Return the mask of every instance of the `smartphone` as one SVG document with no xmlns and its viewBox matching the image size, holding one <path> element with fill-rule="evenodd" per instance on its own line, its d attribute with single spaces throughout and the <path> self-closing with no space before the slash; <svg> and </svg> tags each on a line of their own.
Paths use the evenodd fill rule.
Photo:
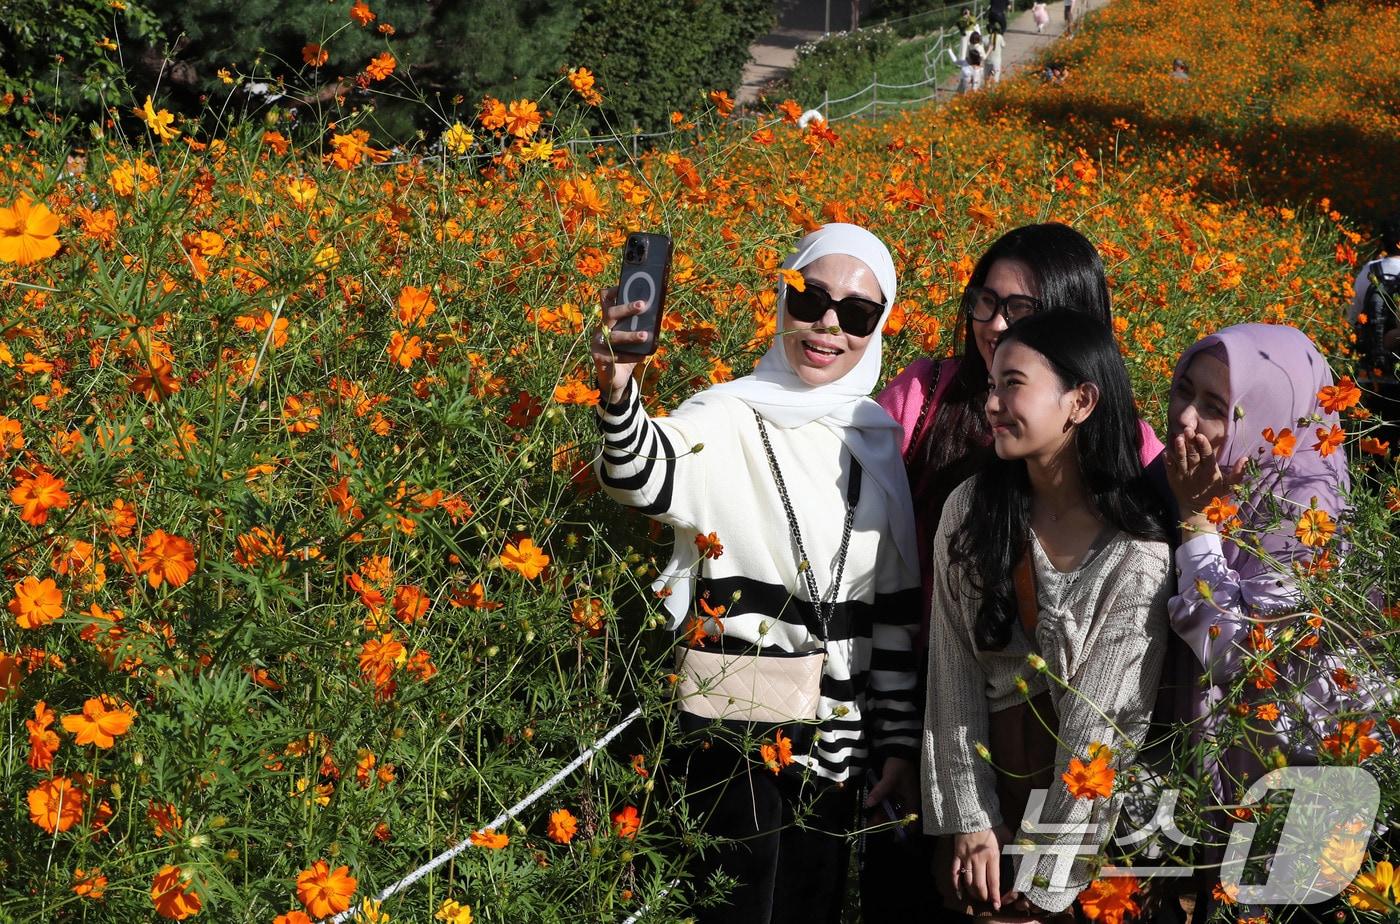
<svg viewBox="0 0 1400 924">
<path fill-rule="evenodd" d="M 627 351 L 626 355 L 647 356 L 656 351 L 671 267 L 673 247 L 671 239 L 666 235 L 638 232 L 629 233 L 623 249 L 622 271 L 618 291 L 619 303 L 646 302 L 645 311 L 620 321 L 615 329 L 625 331 L 645 331 L 650 335 L 646 341 Z"/>
</svg>

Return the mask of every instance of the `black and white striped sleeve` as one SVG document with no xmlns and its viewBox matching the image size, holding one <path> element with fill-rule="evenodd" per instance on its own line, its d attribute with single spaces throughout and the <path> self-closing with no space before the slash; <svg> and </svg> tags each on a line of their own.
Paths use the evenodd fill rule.
<svg viewBox="0 0 1400 924">
<path fill-rule="evenodd" d="M 916 586 L 876 593 L 867 709 L 869 713 L 873 749 L 878 758 L 896 756 L 917 762 L 923 723 L 921 704 L 918 699 L 918 678 L 913 642 L 920 620 L 919 591 Z"/>
<path fill-rule="evenodd" d="M 685 421 L 675 418 L 652 419 L 644 410 L 636 382 L 630 380 L 623 396 L 617 403 L 600 403 L 597 407 L 596 422 L 603 437 L 601 453 L 595 468 L 604 491 L 620 503 L 638 509 L 641 513 L 672 525 L 693 526 L 693 516 L 688 499 L 703 495 L 704 467 L 694 447 L 701 441 L 691 435 Z"/>
</svg>

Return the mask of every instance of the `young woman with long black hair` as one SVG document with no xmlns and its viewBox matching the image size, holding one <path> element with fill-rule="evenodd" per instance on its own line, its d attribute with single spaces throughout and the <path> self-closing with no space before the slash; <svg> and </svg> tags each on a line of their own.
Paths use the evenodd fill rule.
<svg viewBox="0 0 1400 924">
<path fill-rule="evenodd" d="M 959 354 L 949 358 L 923 357 L 912 362 L 881 391 L 876 400 L 902 427 L 901 449 L 913 497 L 922 585 L 922 622 L 915 652 L 924 658 L 934 573 L 929 551 L 947 497 L 961 483 L 996 457 L 984 410 L 988 389 L 988 374 L 997 343 L 1011 324 L 1039 313 L 1064 310 L 1083 313 L 1106 326 L 1111 324 L 1110 296 L 1102 260 L 1091 242 L 1076 230 L 1059 223 L 1041 223 L 1013 228 L 993 242 L 977 261 L 964 290 L 955 342 L 962 344 Z M 865 919 L 923 920 L 929 917 L 927 897 L 907 885 L 926 874 L 937 847 L 929 837 L 875 832 L 864 837 L 861 870 L 861 906 Z M 1149 425 L 1139 420 L 1140 457 L 1144 464 L 1161 454 L 1162 445 Z M 944 880 L 937 884 L 946 897 L 952 897 L 953 883 Z"/>
<path fill-rule="evenodd" d="M 1073 794 L 1063 778 L 1075 759 L 1090 766 L 1093 755 L 1108 754 L 1108 768 L 1121 768 L 1144 739 L 1151 717 L 1168 636 L 1167 603 L 1173 589 L 1166 521 L 1160 496 L 1146 481 L 1139 455 L 1139 426 L 1127 373 L 1110 329 L 1082 313 L 1059 311 L 1026 318 L 1002 333 L 993 358 L 985 412 L 996 455 L 949 496 L 933 546 L 934 576 L 923 765 L 925 831 L 951 837 L 951 855 L 940 859 L 967 911 L 993 909 L 1043 918 L 1064 912 L 1091 879 L 1086 860 L 1075 861 L 1067 881 L 1053 882 L 1054 852 L 1027 856 L 1017 882 L 1035 882 L 1017 892 L 1002 874 L 1002 848 L 1019 828 L 1032 788 L 1049 790 L 1037 819 L 1041 825 L 1103 824 L 1112 817 L 1111 799 Z M 1036 844 L 1092 854 L 1107 836 L 1107 825 L 1096 840 L 1071 834 L 1031 835 Z"/>
</svg>

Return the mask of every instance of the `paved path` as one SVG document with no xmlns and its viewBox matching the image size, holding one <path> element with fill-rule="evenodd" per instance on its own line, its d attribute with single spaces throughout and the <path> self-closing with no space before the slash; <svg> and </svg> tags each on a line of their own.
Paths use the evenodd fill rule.
<svg viewBox="0 0 1400 924">
<path fill-rule="evenodd" d="M 796 47 L 805 42 L 814 41 L 822 37 L 823 31 L 780 26 L 758 40 L 749 49 L 750 59 L 743 69 L 740 88 L 736 100 L 740 104 L 756 102 L 761 89 L 773 80 L 785 77 L 796 63 Z"/>
<path fill-rule="evenodd" d="M 756 101 L 763 86 L 773 80 L 785 76 L 795 64 L 797 45 L 821 38 L 821 29 L 802 28 L 798 25 L 786 25 L 777 28 L 754 43 L 750 48 L 750 61 L 744 68 L 737 100 L 742 104 Z M 1007 76 L 1036 57 L 1041 50 L 1064 33 L 1063 0 L 1052 0 L 1047 5 L 1052 16 L 1043 33 L 1037 33 L 1031 12 L 1027 10 L 1017 15 L 1009 24 L 1006 47 L 1003 53 L 1003 75 Z M 1090 11 L 1103 7 L 1109 0 L 1076 0 L 1077 8 Z M 941 92 L 955 93 L 960 78 L 956 74 L 937 89 Z"/>
<path fill-rule="evenodd" d="M 1012 76 L 1014 72 L 1036 60 L 1041 51 L 1063 35 L 1066 27 L 1063 0 L 1050 0 L 1047 5 L 1051 20 L 1039 34 L 1031 10 L 1025 10 L 1009 22 L 1003 54 L 1003 79 Z M 1076 25 L 1082 20 L 1082 16 L 1106 5 L 1110 0 L 1076 0 Z M 960 79 L 959 75 L 955 75 L 938 89 L 955 92 Z"/>
</svg>

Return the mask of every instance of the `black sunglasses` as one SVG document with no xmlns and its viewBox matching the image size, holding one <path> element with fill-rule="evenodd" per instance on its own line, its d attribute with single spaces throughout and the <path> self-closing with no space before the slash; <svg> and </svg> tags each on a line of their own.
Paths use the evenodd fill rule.
<svg viewBox="0 0 1400 924">
<path fill-rule="evenodd" d="M 874 331 L 884 310 L 883 305 L 868 299 L 855 296 L 849 296 L 839 301 L 833 301 L 829 292 L 819 285 L 807 281 L 803 292 L 788 286 L 786 296 L 786 309 L 789 316 L 798 321 L 813 323 L 820 321 L 831 307 L 835 309 L 840 328 L 847 333 L 859 337 L 868 336 Z"/>
<path fill-rule="evenodd" d="M 998 313 L 1004 317 L 1008 325 L 1037 313 L 1043 308 L 1043 303 L 1037 298 L 1031 296 L 1018 294 L 1003 296 L 988 287 L 968 285 L 964 291 L 963 302 L 967 316 L 976 321 L 989 323 Z"/>
</svg>

